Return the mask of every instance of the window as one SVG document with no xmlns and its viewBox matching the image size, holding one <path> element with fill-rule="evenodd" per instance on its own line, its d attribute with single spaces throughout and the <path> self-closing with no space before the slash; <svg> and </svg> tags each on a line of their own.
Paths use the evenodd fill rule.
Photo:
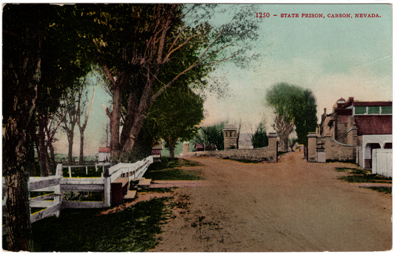
<svg viewBox="0 0 395 254">
<path fill-rule="evenodd" d="M 356 115 L 361 114 L 365 114 L 366 112 L 366 107 L 362 106 L 358 106 L 356 107 L 355 108 L 355 113 Z"/>
<path fill-rule="evenodd" d="M 369 107 L 368 108 L 368 114 L 380 114 L 380 106 L 371 106 Z"/>
<path fill-rule="evenodd" d="M 392 114 L 392 106 L 383 106 L 381 107 L 382 109 L 381 113 L 384 114 Z"/>
</svg>

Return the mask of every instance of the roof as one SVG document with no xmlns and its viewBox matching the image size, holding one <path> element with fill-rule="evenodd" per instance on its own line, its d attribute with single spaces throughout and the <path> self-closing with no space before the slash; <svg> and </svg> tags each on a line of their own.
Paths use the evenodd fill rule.
<svg viewBox="0 0 395 254">
<path fill-rule="evenodd" d="M 203 148 L 203 145 L 199 143 L 195 143 L 195 147 L 196 149 L 199 148 Z"/>
<path fill-rule="evenodd" d="M 225 125 L 224 129 L 237 130 L 236 126 L 235 126 L 231 124 L 226 124 L 228 125 Z"/>
<path fill-rule="evenodd" d="M 110 147 L 99 147 L 99 153 L 110 153 L 111 150 Z"/>
<path fill-rule="evenodd" d="M 357 133 L 359 134 L 357 135 L 365 135 L 386 134 L 392 134 L 392 115 L 357 115 L 353 117 L 355 117 L 356 125 L 358 129 Z"/>
<path fill-rule="evenodd" d="M 390 101 L 354 101 L 353 105 L 356 106 L 392 106 L 392 102 Z"/>
</svg>

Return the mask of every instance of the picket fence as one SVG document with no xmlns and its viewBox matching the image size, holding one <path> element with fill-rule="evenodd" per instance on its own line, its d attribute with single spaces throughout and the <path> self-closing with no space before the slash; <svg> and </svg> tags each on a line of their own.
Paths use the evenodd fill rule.
<svg viewBox="0 0 395 254">
<path fill-rule="evenodd" d="M 107 164 L 96 165 L 96 172 L 98 165 L 103 167 L 103 173 L 101 177 L 72 177 L 71 168 L 80 166 L 64 166 L 58 163 L 56 170 L 56 174 L 52 176 L 42 177 L 29 177 L 29 192 L 55 192 L 52 194 L 30 198 L 30 208 L 45 208 L 44 210 L 31 214 L 31 223 L 35 222 L 49 216 L 54 215 L 58 217 L 62 209 L 69 208 L 102 208 L 111 206 L 111 184 L 120 177 L 127 177 L 129 181 L 143 176 L 148 168 L 153 162 L 154 156 L 150 156 L 135 163 L 120 163 L 111 167 Z M 62 192 L 70 192 L 68 191 L 95 192 L 104 192 L 104 201 L 73 201 L 63 200 L 62 196 Z M 3 177 L 3 214 L 6 202 L 5 189 L 5 181 Z M 69 168 L 69 177 L 63 177 L 63 168 Z M 3 234 L 5 232 L 3 227 Z"/>
</svg>

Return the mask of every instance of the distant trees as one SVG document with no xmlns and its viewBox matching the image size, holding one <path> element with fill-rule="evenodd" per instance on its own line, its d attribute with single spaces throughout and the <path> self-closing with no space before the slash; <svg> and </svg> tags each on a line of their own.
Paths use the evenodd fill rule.
<svg viewBox="0 0 395 254">
<path fill-rule="evenodd" d="M 223 131 L 222 131 L 227 123 L 228 122 L 220 122 L 222 123 L 215 124 L 211 126 L 203 127 L 200 128 L 197 134 L 194 138 L 195 143 L 200 143 L 204 145 L 205 150 L 210 145 L 214 144 L 218 150 L 224 150 L 224 140 Z"/>
<path fill-rule="evenodd" d="M 288 151 L 288 136 L 294 129 L 295 126 L 298 139 L 298 143 L 307 145 L 307 133 L 315 130 L 317 124 L 316 109 L 316 101 L 314 95 L 310 90 L 286 83 L 279 83 L 272 86 L 267 92 L 265 97 L 268 104 L 273 108 L 275 115 L 275 120 L 273 126 L 280 138 L 281 142 L 281 151 Z"/>
<path fill-rule="evenodd" d="M 257 148 L 264 147 L 268 146 L 268 138 L 266 132 L 265 122 L 263 119 L 258 125 L 254 133 L 249 136 L 251 136 L 251 140 L 254 148 Z"/>
</svg>

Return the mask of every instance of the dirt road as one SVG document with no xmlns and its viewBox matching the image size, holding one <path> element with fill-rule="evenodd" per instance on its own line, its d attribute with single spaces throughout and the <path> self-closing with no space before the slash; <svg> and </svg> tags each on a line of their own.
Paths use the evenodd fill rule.
<svg viewBox="0 0 395 254">
<path fill-rule="evenodd" d="M 387 195 L 337 180 L 337 177 L 343 174 L 335 171 L 334 167 L 353 167 L 352 164 L 329 163 L 325 164 L 308 163 L 303 160 L 302 152 L 296 152 L 280 158 L 279 163 L 249 164 L 213 158 L 189 158 L 204 165 L 196 168 L 202 169 L 209 185 L 202 187 L 176 189 L 176 198 L 179 209 L 175 219 L 164 225 L 162 234 L 158 235 L 161 240 L 153 251 L 157 252 L 162 251 L 168 252 L 183 251 L 194 252 L 207 251 L 216 252 L 229 251 L 233 252 L 266 251 L 378 251 L 390 250 L 392 246 L 392 196 Z"/>
</svg>

